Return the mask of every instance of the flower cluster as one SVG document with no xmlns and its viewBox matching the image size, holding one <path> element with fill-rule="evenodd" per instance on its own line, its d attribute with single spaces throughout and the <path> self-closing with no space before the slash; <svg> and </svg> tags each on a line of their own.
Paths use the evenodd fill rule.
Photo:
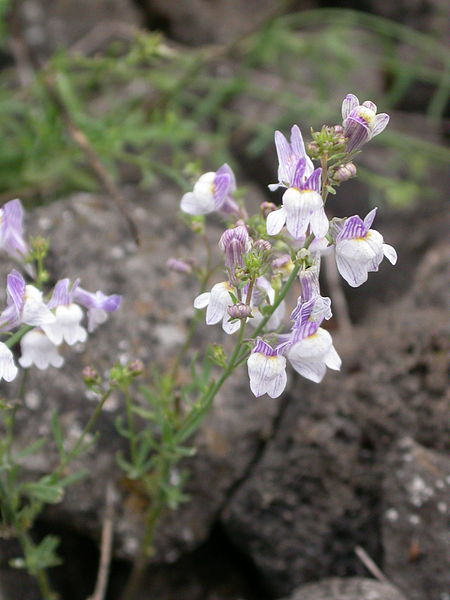
<svg viewBox="0 0 450 600">
<path fill-rule="evenodd" d="M 107 319 L 108 313 L 118 310 L 122 298 L 116 294 L 108 296 L 99 291 L 92 293 L 85 290 L 79 286 L 79 279 L 72 283 L 67 279 L 58 280 L 48 298 L 37 286 L 27 282 L 22 274 L 14 268 L 7 277 L 6 292 L 6 306 L 0 314 L 0 333 L 10 337 L 0 342 L 0 378 L 9 382 L 16 378 L 18 371 L 11 347 L 11 340 L 20 341 L 21 355 L 18 360 L 21 367 L 27 368 L 33 365 L 42 370 L 51 366 L 59 368 L 64 364 L 64 358 L 58 353 L 58 347 L 65 343 L 70 346 L 86 340 L 88 334 Z M 15 199 L 5 204 L 0 211 L 0 247 L 11 256 L 18 260 L 28 273 L 34 271 L 26 261 L 32 260 L 33 254 L 25 240 L 23 232 L 23 210 L 20 200 Z M 82 324 L 84 316 L 83 307 L 87 312 L 87 331 Z"/>
<path fill-rule="evenodd" d="M 377 271 L 384 256 L 394 265 L 397 259 L 395 249 L 384 242 L 382 235 L 371 227 L 377 211 L 372 209 L 364 219 L 356 215 L 344 219 L 330 218 L 324 210 L 328 196 L 341 183 L 356 175 L 356 168 L 351 161 L 364 144 L 383 131 L 389 120 L 388 114 L 377 114 L 377 106 L 369 100 L 360 104 L 356 96 L 348 94 L 342 104 L 343 124 L 324 126 L 320 132 L 313 132 L 313 140 L 306 149 L 299 126 L 293 125 L 289 140 L 279 131 L 275 131 L 275 145 L 278 158 L 278 182 L 269 186 L 270 190 L 284 189 L 279 208 L 267 202 L 261 207 L 261 215 L 249 218 L 233 197 L 236 187 L 235 178 L 229 166 L 224 164 L 217 172 L 203 174 L 194 186 L 193 191 L 184 195 L 181 202 L 181 210 L 191 215 L 203 215 L 215 211 L 220 212 L 227 222 L 227 228 L 220 238 L 219 247 L 223 253 L 227 278 L 194 299 L 195 309 L 206 309 L 206 324 L 213 325 L 220 322 L 227 335 L 241 331 L 241 342 L 252 344 L 247 361 L 251 389 L 255 396 L 268 395 L 275 398 L 281 394 L 287 383 L 286 368 L 288 362 L 301 376 L 318 383 L 323 379 L 327 369 L 340 370 L 341 360 L 333 345 L 332 336 L 321 324 L 332 317 L 331 299 L 320 295 L 320 274 L 321 254 L 333 252 L 339 273 L 350 286 L 357 287 L 367 280 L 369 272 Z M 286 311 L 285 298 L 289 289 L 296 286 L 300 289 L 296 306 L 290 313 L 288 332 L 283 332 Z M 242 334 L 248 322 L 254 329 L 247 338 Z M 320 161 L 316 168 L 313 160 Z"/>
</svg>

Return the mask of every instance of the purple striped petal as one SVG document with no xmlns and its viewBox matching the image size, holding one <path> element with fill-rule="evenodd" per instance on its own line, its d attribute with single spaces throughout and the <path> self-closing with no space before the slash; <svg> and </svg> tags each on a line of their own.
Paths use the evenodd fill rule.
<svg viewBox="0 0 450 600">
<path fill-rule="evenodd" d="M 302 189 L 304 181 L 305 170 L 306 168 L 306 163 L 305 158 L 301 158 L 298 162 L 291 182 L 291 186 L 298 189 Z"/>
<path fill-rule="evenodd" d="M 359 101 L 357 97 L 356 96 L 352 94 L 348 94 L 344 99 L 342 105 L 342 116 L 343 120 L 347 119 L 352 110 L 353 110 L 359 105 Z"/>
<path fill-rule="evenodd" d="M 314 170 L 305 183 L 302 189 L 315 191 L 320 193 L 321 189 L 321 178 L 322 170 L 323 169 L 319 168 Z"/>
<path fill-rule="evenodd" d="M 10 299 L 13 305 L 18 316 L 20 315 L 23 308 L 24 301 L 25 299 L 26 283 L 22 275 L 18 271 L 14 270 L 7 276 L 7 292 Z M 9 300 L 7 304 L 10 304 Z"/>
<path fill-rule="evenodd" d="M 369 229 L 358 215 L 354 216 L 350 217 L 346 220 L 345 224 L 337 236 L 336 240 L 339 241 L 346 239 L 353 239 L 358 238 L 365 237 Z"/>
<path fill-rule="evenodd" d="M 55 286 L 53 291 L 52 296 L 48 304 L 48 308 L 53 308 L 59 306 L 66 306 L 70 305 L 72 301 L 72 297 L 70 291 L 69 292 L 70 281 L 67 277 L 66 279 L 59 280 Z"/>
<path fill-rule="evenodd" d="M 364 224 L 367 231 L 366 232 L 370 229 L 377 213 L 377 207 L 376 207 L 369 212 L 364 219 Z"/>
<path fill-rule="evenodd" d="M 384 113 L 379 113 L 381 114 L 376 115 L 375 120 L 372 131 L 372 137 L 373 137 L 379 134 L 385 129 L 389 122 L 390 118 L 388 114 Z"/>
<path fill-rule="evenodd" d="M 349 116 L 344 122 L 344 136 L 348 138 L 347 145 L 347 151 L 350 152 L 357 150 L 369 140 L 371 136 L 371 131 L 365 120 L 357 116 Z"/>
</svg>

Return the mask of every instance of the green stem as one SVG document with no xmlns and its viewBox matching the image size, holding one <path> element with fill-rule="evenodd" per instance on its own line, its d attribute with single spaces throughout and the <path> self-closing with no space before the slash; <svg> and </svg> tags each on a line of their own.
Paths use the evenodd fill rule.
<svg viewBox="0 0 450 600">
<path fill-rule="evenodd" d="M 92 430 L 102 411 L 104 405 L 113 390 L 109 389 L 103 394 L 100 400 L 77 441 L 71 451 L 63 458 L 53 474 L 54 475 L 59 475 L 78 453 L 87 435 Z"/>
<path fill-rule="evenodd" d="M 6 340 L 5 339 L 5 344 L 8 348 L 12 348 L 18 341 L 20 341 L 23 336 L 34 328 L 34 326 L 32 326 L 26 325 L 20 329 Z"/>
</svg>

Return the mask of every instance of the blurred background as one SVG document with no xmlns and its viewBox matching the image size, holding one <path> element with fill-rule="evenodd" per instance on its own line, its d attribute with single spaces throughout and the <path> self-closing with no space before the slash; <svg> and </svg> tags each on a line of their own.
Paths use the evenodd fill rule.
<svg viewBox="0 0 450 600">
<path fill-rule="evenodd" d="M 442 342 L 439 331 L 430 334 L 431 322 L 440 330 L 435 312 L 424 316 L 430 304 L 440 311 L 443 295 L 442 244 L 448 234 L 444 193 L 448 189 L 450 69 L 448 3 L 444 0 L 291 0 L 0 0 L 0 201 L 20 197 L 28 208 L 40 207 L 55 216 L 74 197 L 105 193 L 114 199 L 108 210 L 132 210 L 135 203 L 148 219 L 174 219 L 178 201 L 198 174 L 229 162 L 243 186 L 257 202 L 275 199 L 266 189 L 277 174 L 273 130 L 287 131 L 297 122 L 308 139 L 308 128 L 341 123 L 340 105 L 347 92 L 373 101 L 392 117 L 388 129 L 367 146 L 357 161 L 358 179 L 342 186 L 331 208 L 335 215 L 365 214 L 371 207 L 379 206 L 378 228 L 399 253 L 399 264 L 347 295 L 352 322 L 370 328 L 356 334 L 372 370 L 368 379 L 357 379 L 367 363 L 355 356 L 348 363 L 348 380 L 335 415 L 299 415 L 317 434 L 306 453 L 323 443 L 324 430 L 313 429 L 322 418 L 337 424 L 330 457 L 341 453 L 352 461 L 338 444 L 354 439 L 354 419 L 358 428 L 357 470 L 363 483 L 351 485 L 351 503 L 344 492 L 335 499 L 340 510 L 320 504 L 303 518 L 330 515 L 322 533 L 310 533 L 325 558 L 299 564 L 291 557 L 304 551 L 302 534 L 292 536 L 298 543 L 287 547 L 283 541 L 290 533 L 290 524 L 277 525 L 278 511 L 264 532 L 264 494 L 258 489 L 265 470 L 237 495 L 236 504 L 221 515 L 216 505 L 202 538 L 181 553 L 151 574 L 152 600 L 261 600 L 291 593 L 295 586 L 327 576 L 368 574 L 353 552 L 355 544 L 367 540 L 372 555 L 385 567 L 410 600 L 447 600 L 441 537 L 431 541 L 418 576 L 418 563 L 408 558 L 414 536 L 399 539 L 406 555 L 403 572 L 394 559 L 401 552 L 381 535 L 383 452 L 406 434 L 435 451 L 448 447 L 442 379 Z M 62 537 L 67 567 L 55 575 L 65 600 L 86 598 L 94 579 L 97 553 L 90 526 L 67 532 L 60 519 L 54 527 Z M 311 506 L 334 478 L 319 460 L 317 478 L 324 484 L 295 500 Z M 114 564 L 113 577 L 119 589 L 128 568 L 123 556 Z M 400 301 L 407 304 L 392 304 L 397 329 L 377 312 L 382 305 Z M 376 416 L 361 408 L 365 395 L 380 402 Z M 333 378 L 320 393 L 332 403 L 338 394 Z M 293 474 L 282 494 L 283 502 L 301 473 Z M 92 260 L 71 253 L 74 268 Z M 228 484 L 232 492 L 245 475 L 245 469 Z M 175 251 L 186 240 L 181 236 L 170 237 Z M 440 574 L 435 588 L 428 574 L 436 567 Z M 397 371 L 387 359 L 386 347 L 396 356 Z M 158 285 L 157 269 L 148 273 L 148 283 Z M 19 600 L 34 600 L 31 587 Z M 306 397 L 318 395 L 305 383 Z M 368 338 L 380 347 L 367 351 Z M 166 199 L 174 214 L 164 215 Z"/>
</svg>

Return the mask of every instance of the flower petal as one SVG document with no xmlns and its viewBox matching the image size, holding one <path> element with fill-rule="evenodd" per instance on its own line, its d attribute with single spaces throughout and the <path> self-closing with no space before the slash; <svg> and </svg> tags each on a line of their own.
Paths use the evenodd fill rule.
<svg viewBox="0 0 450 600">
<path fill-rule="evenodd" d="M 207 214 L 215 210 L 215 204 L 214 197 L 212 193 L 210 195 L 206 194 L 197 195 L 192 192 L 189 192 L 183 195 L 180 206 L 181 210 L 186 213 L 192 215 L 202 215 Z"/>
<path fill-rule="evenodd" d="M 351 261 L 341 256 L 336 251 L 336 261 L 338 270 L 341 275 L 351 287 L 358 287 L 368 280 L 368 272 L 364 265 L 357 261 Z"/>
<path fill-rule="evenodd" d="M 8 382 L 12 381 L 16 377 L 18 370 L 14 362 L 13 354 L 11 350 L 2 342 L 0 342 L 0 380 L 3 379 Z"/>
<path fill-rule="evenodd" d="M 355 95 L 351 94 L 347 94 L 343 101 L 342 106 L 342 118 L 345 120 L 349 116 L 350 112 L 354 109 L 359 105 L 359 101 L 357 97 Z"/>
<path fill-rule="evenodd" d="M 211 293 L 209 292 L 205 292 L 196 297 L 193 304 L 194 308 L 198 309 L 202 309 L 208 306 L 208 305 L 210 301 Z"/>
<path fill-rule="evenodd" d="M 279 397 L 284 390 L 286 386 L 287 382 L 287 374 L 285 369 L 279 375 L 268 382 L 267 389 L 267 393 L 271 398 L 275 398 Z"/>
<path fill-rule="evenodd" d="M 328 368 L 339 371 L 341 367 L 342 363 L 342 361 L 340 357 L 334 347 L 333 345 L 325 356 L 325 363 Z"/>
<path fill-rule="evenodd" d="M 282 207 L 275 211 L 270 212 L 267 217 L 266 224 L 268 236 L 269 235 L 273 236 L 278 234 L 286 223 L 286 210 Z"/>
<path fill-rule="evenodd" d="M 316 238 L 323 238 L 327 235 L 329 227 L 329 222 L 323 207 L 312 213 L 310 223 L 311 230 L 316 237 Z"/>
<path fill-rule="evenodd" d="M 390 118 L 388 114 L 384 113 L 379 113 L 381 114 L 376 115 L 374 123 L 372 130 L 372 137 L 373 137 L 379 134 L 385 129 L 389 122 Z"/>
<path fill-rule="evenodd" d="M 382 246 L 383 253 L 384 255 L 389 261 L 392 265 L 395 265 L 397 261 L 397 255 L 396 251 L 391 245 L 383 243 Z"/>
</svg>

